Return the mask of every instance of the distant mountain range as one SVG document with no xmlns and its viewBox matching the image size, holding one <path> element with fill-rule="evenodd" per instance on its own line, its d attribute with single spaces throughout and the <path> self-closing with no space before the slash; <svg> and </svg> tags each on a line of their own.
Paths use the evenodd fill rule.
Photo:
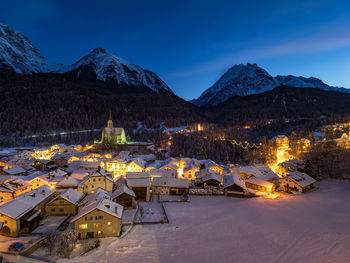
<svg viewBox="0 0 350 263">
<path fill-rule="evenodd" d="M 166 92 L 173 93 L 171 89 L 156 74 L 108 53 L 102 48 L 96 48 L 90 53 L 82 58 L 71 66 L 49 62 L 30 41 L 27 37 L 20 33 L 14 31 L 4 24 L 0 23 L 0 71 L 13 71 L 22 74 L 45 73 L 65 73 L 75 71 L 78 79 L 81 71 L 88 71 L 96 75 L 97 79 L 104 81 L 115 80 L 119 84 L 129 86 L 142 87 L 146 87 L 156 92 Z"/>
<path fill-rule="evenodd" d="M 4 24 L 0 25 L 0 145 L 12 144 L 20 137 L 36 134 L 43 134 L 51 132 L 102 128 L 105 124 L 110 109 L 116 125 L 122 125 L 128 129 L 135 129 L 140 121 L 148 128 L 157 130 L 160 126 L 176 127 L 196 122 L 240 123 L 263 119 L 286 118 L 317 118 L 324 116 L 331 118 L 350 115 L 350 95 L 347 89 L 329 86 L 318 79 L 290 76 L 280 76 L 272 77 L 268 72 L 254 64 L 236 65 L 231 68 L 211 87 L 192 103 L 177 97 L 164 81 L 154 73 L 110 54 L 102 48 L 97 48 L 70 66 L 49 62 L 30 41 L 27 37 L 12 30 Z"/>
<path fill-rule="evenodd" d="M 202 93 L 200 97 L 192 101 L 191 102 L 198 106 L 212 107 L 224 102 L 234 96 L 245 96 L 255 94 L 259 94 L 273 89 L 280 86 L 285 86 L 301 88 L 316 88 L 328 91 L 334 91 L 350 93 L 350 90 L 343 88 L 329 86 L 319 79 L 311 77 L 310 78 L 291 76 L 293 75 L 272 77 L 267 71 L 261 68 L 256 64 L 247 63 L 246 65 L 241 64 L 233 66 L 214 83 L 215 84 Z"/>
</svg>

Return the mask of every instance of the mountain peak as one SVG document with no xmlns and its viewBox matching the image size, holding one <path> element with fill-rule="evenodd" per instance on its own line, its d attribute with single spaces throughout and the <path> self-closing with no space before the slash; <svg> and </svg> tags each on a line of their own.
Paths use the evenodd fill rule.
<svg viewBox="0 0 350 263">
<path fill-rule="evenodd" d="M 238 64 L 233 66 L 224 73 L 216 83 L 211 87 L 204 92 L 202 94 L 195 102 L 198 106 L 214 106 L 226 100 L 231 97 L 236 95 L 240 96 L 244 96 L 257 93 L 266 91 L 278 86 L 278 82 L 267 72 L 263 69 L 259 67 L 256 63 L 249 63 L 245 64 Z"/>
<path fill-rule="evenodd" d="M 101 47 L 96 47 L 98 48 L 94 48 L 90 53 L 92 55 L 104 54 L 108 54 L 108 53 L 105 49 Z"/>
<path fill-rule="evenodd" d="M 301 76 L 297 77 L 292 75 L 272 77 L 267 71 L 261 68 L 255 63 L 247 63 L 246 65 L 242 64 L 233 65 L 226 73 L 224 73 L 214 85 L 202 93 L 202 94 L 198 99 L 194 100 L 194 104 L 201 106 L 214 106 L 227 100 L 233 96 L 243 96 L 262 93 L 282 85 L 291 87 L 306 88 L 316 88 L 331 91 L 345 92 L 349 93 L 350 90 L 342 88 L 334 87 L 325 84 L 322 80 L 312 77 L 307 78 Z"/>
</svg>

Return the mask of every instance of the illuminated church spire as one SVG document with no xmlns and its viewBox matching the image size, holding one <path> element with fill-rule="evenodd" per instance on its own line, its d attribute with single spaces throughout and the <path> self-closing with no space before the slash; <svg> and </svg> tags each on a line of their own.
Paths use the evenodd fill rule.
<svg viewBox="0 0 350 263">
<path fill-rule="evenodd" d="M 109 115 L 109 119 L 107 123 L 107 128 L 113 128 L 113 123 L 111 115 L 111 111 L 110 109 Z"/>
</svg>

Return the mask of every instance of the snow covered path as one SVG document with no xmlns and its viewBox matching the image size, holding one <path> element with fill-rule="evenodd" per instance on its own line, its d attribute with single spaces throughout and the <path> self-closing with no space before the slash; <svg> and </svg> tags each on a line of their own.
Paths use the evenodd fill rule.
<svg viewBox="0 0 350 263">
<path fill-rule="evenodd" d="M 63 262 L 156 262 L 257 262 L 280 263 L 299 262 L 316 263 L 331 262 L 336 263 L 349 262 L 350 256 L 350 182 L 325 181 L 320 184 L 320 189 L 311 193 L 291 197 L 287 199 L 277 200 L 268 200 L 260 198 L 246 199 L 239 199 L 220 196 L 191 196 L 191 203 L 174 203 L 164 204 L 171 224 L 149 225 L 136 225 L 127 236 L 121 239 L 108 238 L 103 240 L 101 248 L 82 257 Z"/>
</svg>

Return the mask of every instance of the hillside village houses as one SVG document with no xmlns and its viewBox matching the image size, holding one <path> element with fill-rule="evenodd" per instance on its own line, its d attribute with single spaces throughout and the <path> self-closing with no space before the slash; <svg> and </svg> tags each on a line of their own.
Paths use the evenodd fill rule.
<svg viewBox="0 0 350 263">
<path fill-rule="evenodd" d="M 138 202 L 151 202 L 153 196 L 175 196 L 180 197 L 198 193 L 205 194 L 206 189 L 222 189 L 222 194 L 232 197 L 251 197 L 267 194 L 275 191 L 296 192 L 306 192 L 315 188 L 315 181 L 311 177 L 297 169 L 286 169 L 284 176 L 278 175 L 265 165 L 257 164 L 250 166 L 233 165 L 229 166 L 216 163 L 211 160 L 199 160 L 192 158 L 168 158 L 160 161 L 152 154 L 134 154 L 129 151 L 111 152 L 103 154 L 93 152 L 93 146 L 77 146 L 55 145 L 47 148 L 19 150 L 15 149 L 0 151 L 1 166 L 0 185 L 0 234 L 7 236 L 18 236 L 32 231 L 41 221 L 45 217 L 63 216 L 68 218 L 77 238 L 120 236 L 123 223 L 123 215 L 138 209 Z M 281 148 L 285 147 L 285 138 L 281 136 Z M 23 166 L 12 166 L 17 163 Z"/>
</svg>

